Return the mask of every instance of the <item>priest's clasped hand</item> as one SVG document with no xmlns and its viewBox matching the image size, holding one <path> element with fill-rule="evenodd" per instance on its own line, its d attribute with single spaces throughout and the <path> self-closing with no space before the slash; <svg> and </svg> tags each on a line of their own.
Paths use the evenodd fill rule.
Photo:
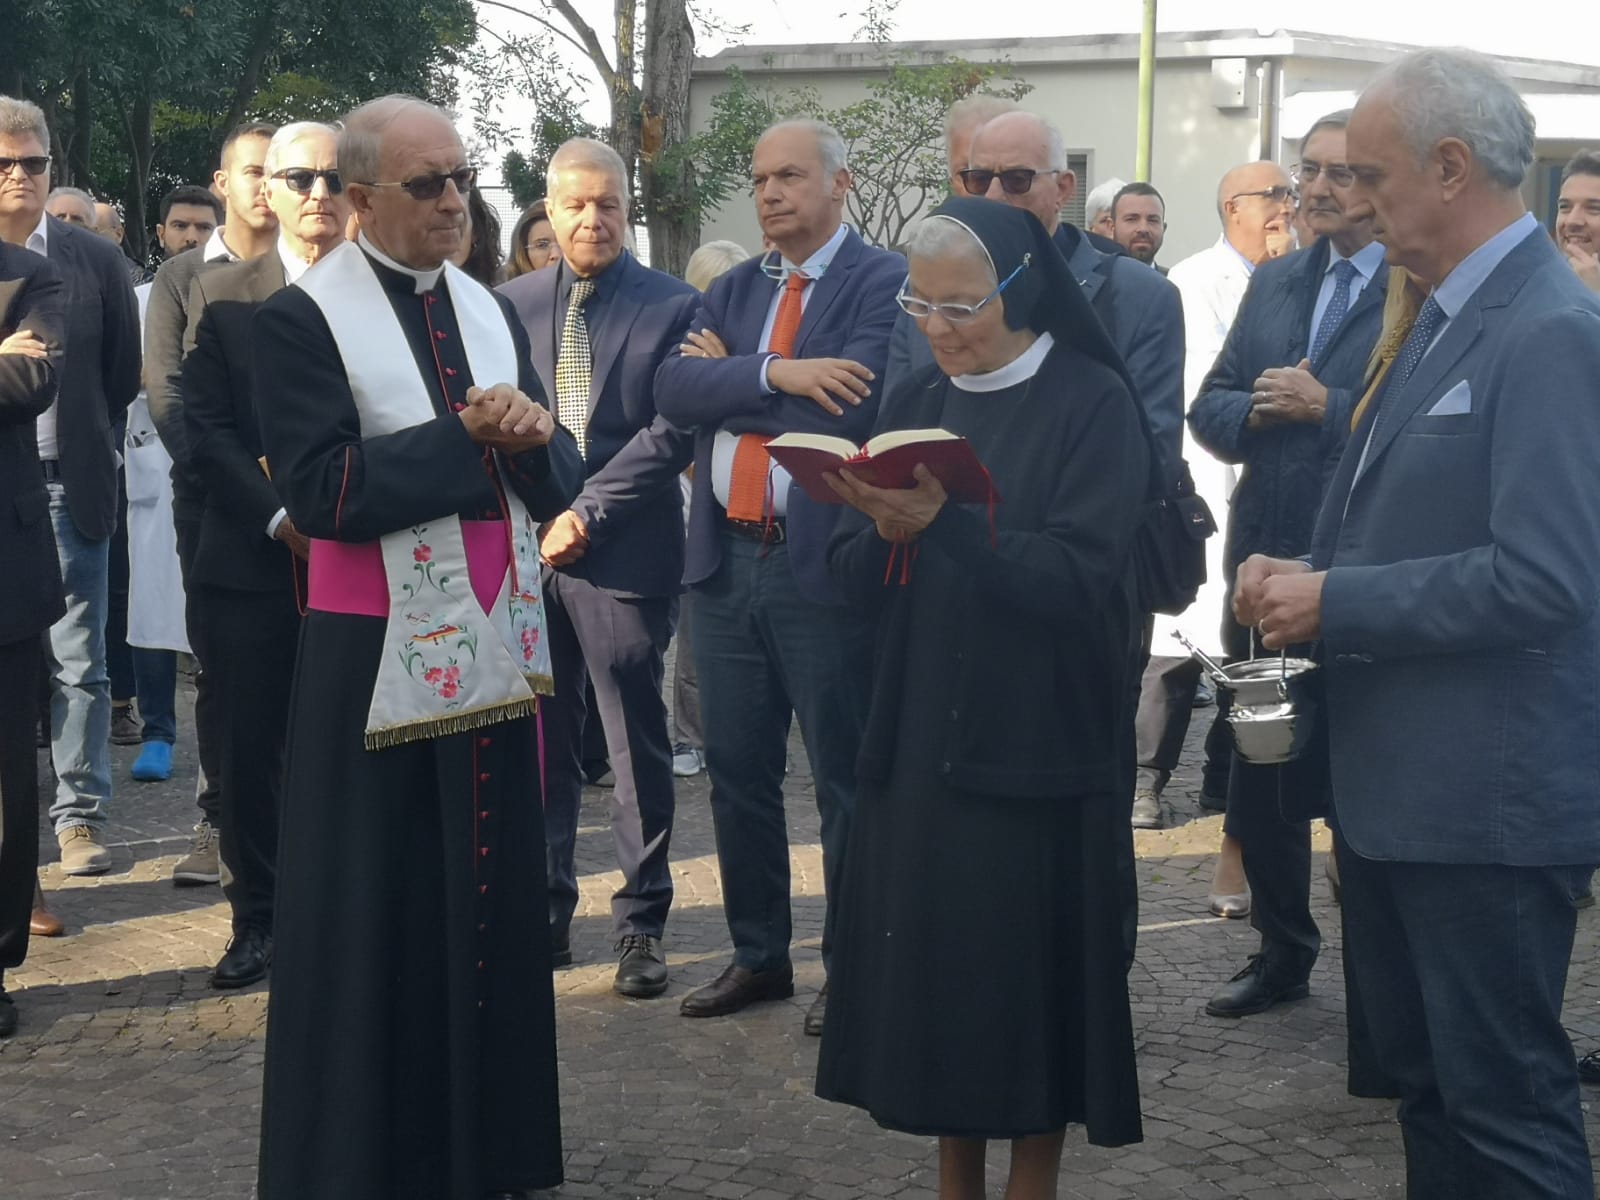
<svg viewBox="0 0 1600 1200">
<path fill-rule="evenodd" d="M 905 543 L 915 540 L 935 519 L 947 500 L 947 494 L 942 484 L 924 465 L 918 463 L 913 472 L 917 485 L 908 489 L 883 489 L 861 482 L 847 470 L 824 474 L 823 478 L 841 499 L 874 520 L 880 537 L 889 542 Z"/>
<path fill-rule="evenodd" d="M 553 416 L 543 407 L 512 385 L 501 383 L 487 389 L 472 387 L 467 391 L 467 406 L 458 413 L 471 439 L 476 443 L 514 454 L 546 445 L 554 435 L 556 426 Z"/>
<path fill-rule="evenodd" d="M 1241 625 L 1254 626 L 1260 635 L 1262 648 L 1277 650 L 1293 644 L 1313 641 L 1320 637 L 1320 605 L 1326 572 L 1313 572 L 1303 561 L 1252 555 L 1238 568 L 1232 604 L 1235 617 Z"/>
</svg>

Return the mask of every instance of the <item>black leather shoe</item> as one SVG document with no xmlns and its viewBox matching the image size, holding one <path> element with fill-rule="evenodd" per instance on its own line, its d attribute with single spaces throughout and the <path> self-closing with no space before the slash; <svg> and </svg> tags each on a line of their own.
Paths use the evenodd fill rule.
<svg viewBox="0 0 1600 1200">
<path fill-rule="evenodd" d="M 572 966 L 573 956 L 570 946 L 570 933 L 559 935 L 552 933 L 551 956 L 551 968 L 558 969 Z"/>
<path fill-rule="evenodd" d="M 1203 784 L 1197 799 L 1198 807 L 1202 810 L 1212 812 L 1225 812 L 1227 807 L 1227 797 L 1225 792 L 1219 793 L 1210 790 Z"/>
<path fill-rule="evenodd" d="M 615 948 L 621 955 L 613 986 L 618 994 L 633 998 L 651 998 L 661 995 L 668 986 L 668 968 L 658 938 L 649 935 L 629 934 L 619 940 Z"/>
<path fill-rule="evenodd" d="M 255 929 L 246 929 L 232 938 L 224 955 L 215 968 L 211 980 L 212 987 L 219 989 L 240 988 L 256 982 L 265 977 L 270 970 L 272 955 L 272 940 L 270 935 Z"/>
<path fill-rule="evenodd" d="M 808 1009 L 804 1019 L 803 1031 L 806 1036 L 821 1037 L 824 1026 L 828 995 L 828 985 L 826 981 L 822 988 Z"/>
<path fill-rule="evenodd" d="M 1216 992 L 1204 1008 L 1207 1013 L 1217 1017 L 1236 1018 L 1262 1012 L 1281 1002 L 1304 998 L 1309 994 L 1308 977 L 1309 968 L 1295 969 L 1287 960 L 1287 956 L 1264 952 L 1251 956 L 1247 965 Z"/>
<path fill-rule="evenodd" d="M 737 1013 L 752 1003 L 790 998 L 794 993 L 792 965 L 785 964 L 778 968 L 758 973 L 735 965 L 729 967 L 713 982 L 687 995 L 680 1005 L 681 1016 L 694 1018 L 714 1017 Z"/>
<path fill-rule="evenodd" d="M 1578 1075 L 1581 1082 L 1592 1085 L 1600 1085 L 1600 1050 L 1582 1056 L 1578 1061 Z"/>
<path fill-rule="evenodd" d="M 16 1032 L 18 1025 L 18 1014 L 14 1003 L 10 997 L 4 990 L 0 988 L 0 1038 L 10 1037 Z"/>
</svg>

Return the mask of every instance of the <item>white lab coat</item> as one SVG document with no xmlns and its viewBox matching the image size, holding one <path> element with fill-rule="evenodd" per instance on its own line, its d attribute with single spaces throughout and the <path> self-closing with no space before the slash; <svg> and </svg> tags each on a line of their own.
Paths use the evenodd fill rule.
<svg viewBox="0 0 1600 1200">
<path fill-rule="evenodd" d="M 189 652 L 184 616 L 186 602 L 177 552 L 170 471 L 173 463 L 157 434 L 149 412 L 146 395 L 142 390 L 128 411 L 124 458 L 128 505 L 127 520 L 130 569 L 127 641 L 135 647 Z M 136 287 L 142 322 L 151 284 Z"/>
<path fill-rule="evenodd" d="M 1185 318 L 1186 357 L 1184 374 L 1187 403 L 1193 405 L 1205 377 L 1219 356 L 1251 277 L 1253 267 L 1222 237 L 1216 244 L 1174 265 L 1167 278 L 1179 289 Z M 1207 502 L 1220 528 L 1207 542 L 1207 579 L 1193 604 L 1179 617 L 1156 616 L 1152 654 L 1179 657 L 1186 653 L 1171 635 L 1175 629 L 1208 654 L 1222 655 L 1222 621 L 1232 620 L 1223 572 L 1223 547 L 1230 500 L 1239 475 L 1234 466 L 1220 462 L 1195 441 L 1186 421 L 1182 449 L 1194 479 L 1197 493 Z"/>
</svg>

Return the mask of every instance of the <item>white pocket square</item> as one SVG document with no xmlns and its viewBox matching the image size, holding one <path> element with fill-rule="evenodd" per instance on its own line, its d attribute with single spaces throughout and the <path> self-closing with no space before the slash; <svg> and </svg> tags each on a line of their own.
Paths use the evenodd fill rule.
<svg viewBox="0 0 1600 1200">
<path fill-rule="evenodd" d="M 1467 414 L 1472 412 L 1472 398 L 1468 381 L 1462 380 L 1447 391 L 1424 415 L 1428 417 Z"/>
</svg>

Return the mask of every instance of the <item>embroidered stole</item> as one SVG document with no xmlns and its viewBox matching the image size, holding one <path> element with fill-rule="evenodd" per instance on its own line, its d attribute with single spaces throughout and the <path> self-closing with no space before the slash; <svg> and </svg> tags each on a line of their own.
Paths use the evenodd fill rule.
<svg viewBox="0 0 1600 1200">
<path fill-rule="evenodd" d="M 542 597 L 536 525 L 513 490 L 502 488 L 511 555 L 493 607 L 486 613 L 474 595 L 459 516 L 452 514 L 384 535 L 380 540 L 390 606 L 381 660 L 365 729 L 365 746 L 369 751 L 456 733 L 535 713 L 538 695 L 554 692 Z M 345 243 L 323 259 L 297 283 L 322 311 L 340 352 L 359 414 L 364 439 L 420 425 L 438 416 L 394 308 L 368 257 L 354 244 Z M 518 363 L 511 334 L 493 294 L 448 263 L 444 275 L 474 382 L 482 386 L 518 379 Z"/>
</svg>

